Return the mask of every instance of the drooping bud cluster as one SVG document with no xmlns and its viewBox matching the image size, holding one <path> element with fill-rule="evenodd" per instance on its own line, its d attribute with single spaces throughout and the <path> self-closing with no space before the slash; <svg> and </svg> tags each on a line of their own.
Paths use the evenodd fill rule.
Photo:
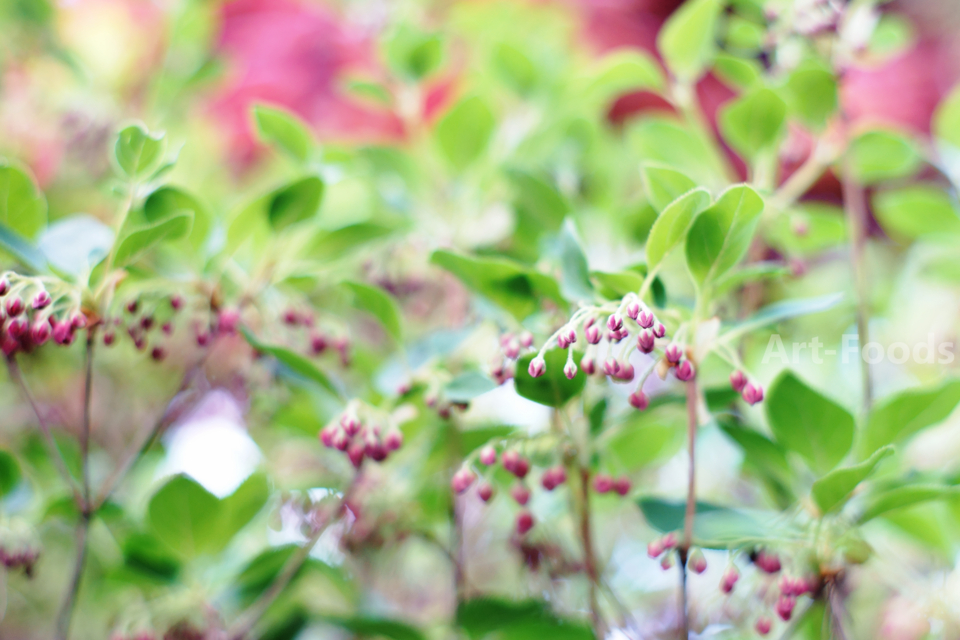
<svg viewBox="0 0 960 640">
<path fill-rule="evenodd" d="M 533 344 L 534 338 L 530 332 L 525 331 L 518 335 L 508 332 L 500 336 L 500 347 L 501 353 L 496 356 L 490 365 L 490 375 L 499 385 L 514 377 L 515 372 L 515 361 L 525 352 L 529 351 Z"/>
<path fill-rule="evenodd" d="M 761 384 L 749 382 L 745 374 L 739 370 L 735 370 L 730 377 L 731 387 L 742 395 L 743 399 L 750 405 L 754 405 L 762 401 L 765 393 Z"/>
<path fill-rule="evenodd" d="M 631 484 L 630 479 L 624 476 L 615 479 L 608 475 L 600 473 L 593 477 L 593 490 L 600 494 L 605 494 L 612 491 L 621 496 L 625 496 L 630 492 Z"/>
<path fill-rule="evenodd" d="M 358 470 L 366 457 L 378 463 L 386 460 L 391 453 L 401 448 L 403 443 L 402 432 L 394 425 L 390 425 L 388 417 L 377 422 L 372 415 L 366 420 L 361 419 L 360 413 L 373 413 L 372 409 L 353 403 L 335 421 L 325 426 L 319 433 L 320 440 L 325 446 L 345 453 L 353 466 Z M 381 428 L 381 422 L 389 425 Z M 472 479 L 464 487 L 472 483 Z"/>
<path fill-rule="evenodd" d="M 0 562 L 9 571 L 23 570 L 24 574 L 28 577 L 32 577 L 33 572 L 33 568 L 40 555 L 39 550 L 32 546 L 27 544 L 8 545 L 0 545 Z"/>
<path fill-rule="evenodd" d="M 79 305 L 79 293 L 58 281 L 22 276 L 11 271 L 0 276 L 0 348 L 8 358 L 19 352 L 28 353 L 52 340 L 57 345 L 68 346 L 75 341 L 77 331 L 86 328 L 88 321 Z M 55 290 L 56 298 L 48 291 L 47 286 Z"/>
<path fill-rule="evenodd" d="M 291 334 L 292 339 L 300 343 L 299 348 L 311 356 L 316 357 L 325 353 L 330 346 L 337 351 L 342 366 L 347 367 L 351 364 L 350 341 L 345 335 L 333 336 L 329 330 L 325 330 L 319 326 L 314 311 L 307 309 L 300 309 L 289 307 L 282 313 L 280 318 Z"/>
</svg>

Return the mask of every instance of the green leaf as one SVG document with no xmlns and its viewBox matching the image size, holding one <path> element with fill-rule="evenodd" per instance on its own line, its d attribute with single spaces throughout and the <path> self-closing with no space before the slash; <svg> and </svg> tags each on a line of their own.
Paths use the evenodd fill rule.
<svg viewBox="0 0 960 640">
<path fill-rule="evenodd" d="M 494 115 L 488 105 L 479 96 L 471 96 L 463 99 L 446 113 L 436 126 L 435 132 L 440 148 L 446 157 L 456 169 L 462 170 L 479 157 L 486 147 L 494 129 L 495 123 Z"/>
<path fill-rule="evenodd" d="M 114 156 L 118 166 L 125 175 L 131 179 L 141 178 L 149 174 L 157 168 L 162 161 L 165 148 L 165 137 L 163 132 L 150 133 L 143 124 L 136 123 L 123 128 L 118 134 L 114 147 Z"/>
<path fill-rule="evenodd" d="M 922 429 L 941 422 L 949 416 L 960 402 L 960 380 L 955 379 L 946 381 L 935 387 L 915 388 L 904 391 L 884 399 L 876 404 L 871 410 L 861 436 L 860 453 L 864 456 L 869 455 L 884 445 L 902 442 Z"/>
<path fill-rule="evenodd" d="M 529 364 L 536 354 L 532 353 L 526 354 L 517 360 L 514 380 L 517 392 L 520 396 L 541 404 L 554 407 L 561 407 L 574 397 L 581 393 L 586 383 L 587 375 L 580 369 L 572 380 L 567 378 L 563 372 L 567 357 L 567 350 L 552 349 L 544 353 L 544 357 L 546 364 L 546 372 L 538 378 L 531 377 L 528 372 Z M 574 361 L 579 363 L 580 354 L 574 353 Z"/>
<path fill-rule="evenodd" d="M 125 568 L 140 575 L 145 575 L 158 582 L 165 583 L 171 583 L 176 580 L 181 570 L 181 562 L 179 557 L 169 551 L 165 545 L 152 534 L 140 532 L 135 532 L 126 538 L 123 543 L 122 550 Z"/>
<path fill-rule="evenodd" d="M 518 48 L 508 43 L 500 43 L 494 50 L 492 62 L 493 68 L 503 80 L 519 94 L 525 95 L 533 88 L 537 80 L 537 69 L 527 54 Z"/>
<path fill-rule="evenodd" d="M 115 254 L 115 263 L 120 266 L 132 263 L 146 252 L 162 242 L 176 240 L 188 236 L 192 227 L 193 213 L 189 211 L 181 211 L 157 222 L 148 224 L 132 230 L 121 239 Z"/>
<path fill-rule="evenodd" d="M 685 248 L 688 267 L 695 281 L 701 286 L 711 282 L 724 274 L 742 259 L 748 249 L 764 206 L 763 200 L 750 186 L 738 185 L 727 189 L 718 199 L 716 203 L 698 216 L 687 234 Z"/>
<path fill-rule="evenodd" d="M 667 166 L 653 163 L 646 163 L 641 166 L 641 177 L 647 198 L 653 208 L 659 213 L 681 196 L 691 191 L 697 186 L 694 181 L 681 172 Z"/>
<path fill-rule="evenodd" d="M 277 146 L 296 160 L 303 162 L 307 160 L 314 143 L 309 129 L 298 117 L 287 111 L 256 104 L 253 109 L 254 116 L 259 136 L 264 142 Z"/>
<path fill-rule="evenodd" d="M 360 282 L 344 281 L 341 285 L 353 294 L 353 303 L 356 308 L 367 312 L 377 318 L 387 332 L 398 344 L 402 342 L 401 314 L 395 299 L 383 290 Z"/>
<path fill-rule="evenodd" d="M 805 315 L 822 312 L 836 306 L 845 296 L 840 292 L 811 298 L 791 299 L 771 304 L 762 308 L 750 317 L 734 325 L 720 336 L 720 340 L 729 341 L 760 328 L 788 319 Z"/>
<path fill-rule="evenodd" d="M 388 236 L 395 232 L 395 228 L 381 224 L 364 222 L 345 226 L 331 231 L 320 231 L 307 250 L 307 256 L 311 258 L 325 261 L 339 258 L 374 241 Z"/>
<path fill-rule="evenodd" d="M 888 445 L 876 451 L 867 460 L 852 466 L 835 469 L 813 483 L 811 493 L 814 500 L 824 514 L 844 505 L 856 486 L 870 475 L 882 459 L 894 452 L 893 447 Z"/>
<path fill-rule="evenodd" d="M 318 212 L 324 193 L 324 183 L 318 176 L 308 176 L 277 190 L 271 194 L 267 211 L 268 220 L 272 228 L 278 230 L 301 221 L 312 218 Z"/>
<path fill-rule="evenodd" d="M 47 258 L 51 267 L 61 273 L 75 278 L 95 265 L 107 255 L 114 243 L 114 231 L 97 219 L 86 214 L 76 214 L 58 220 L 47 227 L 42 234 L 38 243 L 39 248 Z"/>
<path fill-rule="evenodd" d="M 577 232 L 572 220 L 568 218 L 561 229 L 558 239 L 561 280 L 561 292 L 566 299 L 572 301 L 592 301 L 595 296 L 590 278 L 587 260 L 580 245 Z"/>
<path fill-rule="evenodd" d="M 560 229 L 566 216 L 570 211 L 570 205 L 563 196 L 551 182 L 535 174 L 518 169 L 508 169 L 506 173 L 516 195 L 515 204 L 519 216 L 530 220 L 532 225 L 545 232 L 554 231 Z"/>
<path fill-rule="evenodd" d="M 779 444 L 769 439 L 757 431 L 727 423 L 721 423 L 720 428 L 743 450 L 746 462 L 754 468 L 764 474 L 772 477 L 785 486 L 790 486 L 795 478 L 786 456 L 786 450 Z"/>
<path fill-rule="evenodd" d="M 241 333 L 249 344 L 259 352 L 272 356 L 293 373 L 300 377 L 313 381 L 334 395 L 339 396 L 340 392 L 337 388 L 323 372 L 307 358 L 283 347 L 271 345 L 261 342 L 245 327 L 241 327 Z"/>
<path fill-rule="evenodd" d="M 257 515 L 266 503 L 270 495 L 270 488 L 266 476 L 261 473 L 255 473 L 250 476 L 231 494 L 220 500 L 219 515 L 219 535 L 224 545 L 238 532 Z"/>
<path fill-rule="evenodd" d="M 13 231 L 4 224 L 0 222 L 0 249 L 8 253 L 29 268 L 36 272 L 45 272 L 48 268 L 46 258 L 40 249 L 19 234 Z"/>
<path fill-rule="evenodd" d="M 352 617 L 338 617 L 324 616 L 324 621 L 342 628 L 358 637 L 384 637 L 393 640 L 425 640 L 425 636 L 417 629 L 403 622 L 382 618 L 360 616 Z"/>
<path fill-rule="evenodd" d="M 733 88 L 742 90 L 751 88 L 762 76 L 763 70 L 759 62 L 753 59 L 746 59 L 721 52 L 715 56 L 714 72 L 724 83 Z"/>
<path fill-rule="evenodd" d="M 193 225 L 189 237 L 190 244 L 196 249 L 200 248 L 206 239 L 211 227 L 211 216 L 206 207 L 196 198 L 182 189 L 170 186 L 164 186 L 152 192 L 145 201 L 143 208 L 144 217 L 149 221 L 156 221 L 167 217 L 177 212 L 189 211 L 193 213 Z"/>
<path fill-rule="evenodd" d="M 954 497 L 960 495 L 960 487 L 936 484 L 909 484 L 895 487 L 872 493 L 867 499 L 864 511 L 858 520 L 861 524 L 879 516 L 895 510 L 934 500 Z"/>
<path fill-rule="evenodd" d="M 892 131 L 875 130 L 864 133 L 853 140 L 848 149 L 850 165 L 855 178 L 860 182 L 867 185 L 898 178 L 908 177 L 914 174 L 920 166 L 921 157 L 914 142 L 903 135 Z"/>
<path fill-rule="evenodd" d="M 47 223 L 47 203 L 43 194 L 39 189 L 30 173 L 25 169 L 8 163 L 0 158 L 0 222 L 18 235 L 32 240 Z"/>
<path fill-rule="evenodd" d="M 956 84 L 945 98 L 938 105 L 931 121 L 932 133 L 938 138 L 960 149 L 960 84 Z"/>
<path fill-rule="evenodd" d="M 621 297 L 631 292 L 635 293 L 639 292 L 644 280 L 644 276 L 635 271 L 608 272 L 592 271 L 589 276 L 596 282 L 597 288 L 601 295 L 608 298 L 614 298 Z"/>
<path fill-rule="evenodd" d="M 647 89 L 662 93 L 666 85 L 664 75 L 659 65 L 653 57 L 643 51 L 622 49 L 608 54 L 598 61 L 591 73 L 591 80 L 587 90 L 590 96 L 600 104 L 605 105 L 625 93 Z"/>
<path fill-rule="evenodd" d="M 784 129 L 786 117 L 786 103 L 770 89 L 761 88 L 743 95 L 723 106 L 719 114 L 719 127 L 725 139 L 734 149 L 747 158 L 754 158 L 758 153 L 775 145 Z"/>
<path fill-rule="evenodd" d="M 910 240 L 923 236 L 936 236 L 945 235 L 948 241 L 960 234 L 960 220 L 953 199 L 941 188 L 931 185 L 912 185 L 907 187 L 877 192 L 873 198 L 873 209 L 881 225 L 889 235 Z"/>
<path fill-rule="evenodd" d="M 588 420 L 590 427 L 590 434 L 595 435 L 599 434 L 604 430 L 606 414 L 608 406 L 608 399 L 602 398 L 590 408 L 588 415 Z"/>
<path fill-rule="evenodd" d="M 605 453 L 604 460 L 616 473 L 633 473 L 676 452 L 682 445 L 684 433 L 682 412 L 675 406 L 662 406 L 643 412 L 632 412 L 626 422 L 614 428 L 609 428 L 604 434 L 602 449 Z"/>
<path fill-rule="evenodd" d="M 646 243 L 646 256 L 648 269 L 653 270 L 657 268 L 665 256 L 677 245 L 684 240 L 697 215 L 709 207 L 711 200 L 709 192 L 703 188 L 697 188 L 679 197 L 667 206 L 659 216 L 652 227 Z"/>
<path fill-rule="evenodd" d="M 749 283 L 786 276 L 792 273 L 791 269 L 780 262 L 764 261 L 744 265 L 728 273 L 716 281 L 714 286 L 717 295 L 721 295 L 726 292 L 732 290 Z"/>
<path fill-rule="evenodd" d="M 478 396 L 494 389 L 498 386 L 492 379 L 479 371 L 475 370 L 469 370 L 458 375 L 445 386 L 443 394 L 446 399 L 451 402 L 467 402 Z"/>
<path fill-rule="evenodd" d="M 439 35 L 425 32 L 415 27 L 408 25 L 401 25 L 388 35 L 385 42 L 385 53 L 387 62 L 391 69 L 399 75 L 412 80 L 420 80 L 438 69 L 443 59 L 443 46 Z"/>
<path fill-rule="evenodd" d="M 828 119 L 836 111 L 838 104 L 837 80 L 831 72 L 817 65 L 803 64 L 791 73 L 785 89 L 785 96 L 792 112 L 798 115 L 800 120 L 807 125 L 819 130 L 825 126 Z"/>
<path fill-rule="evenodd" d="M 450 272 L 463 282 L 465 286 L 495 303 L 513 315 L 520 322 L 538 309 L 542 298 L 548 298 L 560 303 L 564 302 L 557 283 L 551 278 L 510 260 L 495 258 L 485 258 L 465 256 L 443 250 L 433 252 L 431 259 L 432 263 Z"/>
<path fill-rule="evenodd" d="M 639 119 L 629 127 L 627 134 L 629 144 L 638 157 L 646 161 L 673 168 L 694 180 L 698 185 L 718 188 L 728 182 L 717 155 L 711 148 L 705 139 L 692 128 L 672 119 L 652 116 Z"/>
<path fill-rule="evenodd" d="M 589 626 L 582 623 L 557 617 L 543 602 L 535 600 L 514 601 L 490 597 L 482 597 L 463 601 L 458 604 L 456 615 L 456 623 L 471 640 L 478 640 L 490 636 L 506 640 L 531 640 L 540 638 L 554 640 L 596 640 Z"/>
<path fill-rule="evenodd" d="M 14 456 L 6 450 L 0 449 L 0 497 L 8 495 L 16 486 L 19 483 L 22 476 L 19 464 Z"/>
<path fill-rule="evenodd" d="M 461 455 L 465 456 L 485 445 L 492 440 L 506 438 L 512 436 L 517 430 L 515 426 L 499 425 L 466 429 L 460 432 Z"/>
<path fill-rule="evenodd" d="M 696 505 L 693 532 L 694 544 L 706 548 L 725 549 L 736 543 L 742 544 L 750 540 L 762 540 L 776 535 L 772 521 L 778 514 L 738 510 L 698 501 Z M 684 527 L 686 503 L 680 500 L 672 501 L 648 497 L 636 500 L 649 525 L 662 533 L 681 531 Z"/>
<path fill-rule="evenodd" d="M 706 70 L 716 49 L 715 38 L 715 27 L 721 7 L 719 0 L 689 0 L 672 13 L 660 30 L 657 39 L 657 47 L 671 72 L 684 82 L 696 81 Z"/>
<path fill-rule="evenodd" d="M 787 255 L 817 255 L 828 249 L 844 244 L 847 237 L 846 223 L 842 208 L 830 204 L 814 202 L 804 202 L 792 208 L 786 215 L 778 215 L 772 220 L 770 225 L 765 225 L 766 238 L 774 246 Z"/>
<path fill-rule="evenodd" d="M 772 383 L 764 403 L 768 421 L 774 435 L 779 443 L 802 456 L 816 473 L 823 474 L 834 468 L 845 456 L 852 446 L 855 427 L 854 417 L 845 409 L 808 386 L 793 373 L 787 369 Z"/>
</svg>

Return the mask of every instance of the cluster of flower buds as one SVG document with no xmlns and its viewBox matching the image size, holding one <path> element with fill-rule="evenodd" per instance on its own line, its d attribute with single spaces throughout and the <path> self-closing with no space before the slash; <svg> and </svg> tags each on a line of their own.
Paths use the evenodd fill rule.
<svg viewBox="0 0 960 640">
<path fill-rule="evenodd" d="M 505 333 L 500 336 L 500 353 L 493 360 L 490 367 L 490 375 L 498 384 L 502 384 L 508 380 L 513 378 L 515 373 L 515 361 L 533 346 L 534 338 L 530 332 L 525 331 L 518 335 L 510 332 Z"/>
<path fill-rule="evenodd" d="M 600 494 L 605 494 L 612 491 L 621 496 L 625 496 L 630 492 L 631 486 L 631 482 L 628 477 L 622 476 L 615 479 L 606 474 L 600 473 L 593 478 L 593 490 Z"/>
<path fill-rule="evenodd" d="M 391 427 L 383 434 L 379 425 L 362 421 L 353 407 L 349 407 L 335 422 L 327 425 L 319 432 L 319 439 L 325 446 L 345 453 L 354 467 L 359 469 L 364 459 L 369 458 L 377 462 L 385 461 L 390 453 L 400 449 L 403 443 L 402 433 L 395 427 Z"/>
<path fill-rule="evenodd" d="M 335 349 L 339 355 L 342 366 L 347 367 L 351 363 L 350 340 L 345 336 L 333 337 L 318 327 L 313 311 L 296 309 L 291 307 L 286 309 L 282 314 L 282 320 L 285 325 L 293 330 L 302 330 L 306 332 L 307 350 L 311 356 L 320 356 L 331 347 Z"/>
<path fill-rule="evenodd" d="M 750 405 L 754 405 L 762 401 L 764 397 L 764 392 L 763 388 L 760 384 L 749 382 L 745 374 L 739 370 L 735 370 L 730 377 L 731 387 L 736 391 L 741 394 L 742 398 Z"/>
<path fill-rule="evenodd" d="M 751 559 L 755 566 L 762 571 L 771 575 L 780 572 L 782 567 L 780 559 L 777 554 L 762 549 L 752 552 Z"/>
<path fill-rule="evenodd" d="M 808 594 L 814 595 L 820 587 L 820 581 L 815 577 L 801 577 L 782 575 L 778 583 L 778 595 L 773 607 L 774 614 L 784 621 L 791 619 L 798 597 Z M 750 556 L 751 561 L 761 572 L 772 575 L 782 572 L 782 564 L 778 555 L 766 550 L 760 549 L 752 552 Z M 720 585 L 721 591 L 726 594 L 731 593 L 740 576 L 739 572 L 735 566 L 731 565 L 723 575 Z M 772 618 L 767 615 L 760 615 L 755 624 L 755 629 L 761 636 L 769 633 L 772 627 Z M 769 593 L 769 586 L 763 586 L 763 594 Z"/>
<path fill-rule="evenodd" d="M 118 330 L 126 334 L 138 351 L 148 351 L 152 360 L 161 361 L 167 357 L 167 343 L 175 333 L 180 310 L 184 308 L 184 300 L 179 294 L 158 297 L 146 296 L 130 299 L 123 306 L 123 311 L 111 320 L 105 321 L 102 337 L 103 344 L 108 347 L 115 344 Z M 220 333 L 235 333 L 239 324 L 239 313 L 234 310 L 225 309 L 211 319 L 210 311 L 205 309 L 203 319 L 194 321 L 195 340 L 198 346 L 204 347 L 211 343 L 211 336 Z"/>
<path fill-rule="evenodd" d="M 77 296 L 69 294 L 60 295 L 55 299 L 46 289 L 41 279 L 24 277 L 14 273 L 7 273 L 0 277 L 0 348 L 8 358 L 19 352 L 30 352 L 52 340 L 56 344 L 68 346 L 74 342 L 77 332 L 87 327 L 87 319 L 80 308 Z"/>
<path fill-rule="evenodd" d="M 27 577 L 32 577 L 33 572 L 33 568 L 39 556 L 39 550 L 28 544 L 19 544 L 11 546 L 4 545 L 0 546 L 0 563 L 8 570 L 13 570 L 22 569 L 24 573 Z"/>
</svg>

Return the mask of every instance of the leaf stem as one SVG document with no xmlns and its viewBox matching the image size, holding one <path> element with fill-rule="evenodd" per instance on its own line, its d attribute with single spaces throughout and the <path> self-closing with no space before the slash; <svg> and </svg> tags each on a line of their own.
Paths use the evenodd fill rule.
<svg viewBox="0 0 960 640">
<path fill-rule="evenodd" d="M 866 240 L 867 207 L 865 193 L 863 187 L 854 177 L 849 157 L 844 161 L 843 178 L 843 192 L 844 208 L 849 228 L 851 260 L 853 267 L 854 283 L 857 299 L 857 321 L 858 343 L 861 351 L 869 341 L 869 306 L 867 282 L 864 260 L 864 252 Z M 872 404 L 873 388 L 871 366 L 860 353 L 863 402 L 864 411 L 869 411 Z"/>
<path fill-rule="evenodd" d="M 584 567 L 588 580 L 588 594 L 591 618 L 597 639 L 604 637 L 602 619 L 600 614 L 597 593 L 599 578 L 596 560 L 593 548 L 592 537 L 590 498 L 590 471 L 586 466 L 578 465 L 581 491 L 580 534 L 584 557 Z"/>
<path fill-rule="evenodd" d="M 68 640 L 70 626 L 86 562 L 87 550 L 87 541 L 91 516 L 90 512 L 83 510 L 76 532 L 76 545 L 77 553 L 70 582 L 57 617 L 57 640 Z"/>
</svg>

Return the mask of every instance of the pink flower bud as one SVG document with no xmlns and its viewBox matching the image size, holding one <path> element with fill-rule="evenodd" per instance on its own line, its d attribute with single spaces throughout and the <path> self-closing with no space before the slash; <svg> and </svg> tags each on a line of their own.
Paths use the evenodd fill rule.
<svg viewBox="0 0 960 640">
<path fill-rule="evenodd" d="M 32 325 L 30 332 L 31 341 L 38 346 L 42 345 L 50 339 L 52 333 L 52 329 L 48 321 L 42 320 L 38 320 Z"/>
<path fill-rule="evenodd" d="M 665 549 L 671 549 L 675 547 L 678 542 L 676 534 L 673 532 L 669 532 L 662 537 L 662 542 Z"/>
<path fill-rule="evenodd" d="M 545 360 L 541 357 L 537 356 L 532 359 L 528 367 L 528 373 L 531 377 L 536 378 L 542 376 L 545 372 L 546 365 L 545 364 Z"/>
<path fill-rule="evenodd" d="M 149 331 L 153 327 L 154 323 L 154 318 L 148 315 L 141 318 L 140 324 L 141 328 L 145 331 Z"/>
<path fill-rule="evenodd" d="M 739 370 L 736 370 L 730 374 L 730 382 L 732 389 L 738 392 L 738 393 L 742 391 L 747 383 L 747 379 L 743 372 Z"/>
<path fill-rule="evenodd" d="M 635 375 L 635 370 L 632 364 L 626 362 L 623 366 L 622 364 L 619 369 L 613 377 L 618 381 L 625 382 L 629 382 L 633 380 Z"/>
<path fill-rule="evenodd" d="M 479 459 L 481 463 L 487 466 L 495 464 L 497 457 L 496 449 L 492 445 L 487 445 L 480 450 Z"/>
<path fill-rule="evenodd" d="M 85 328 L 87 325 L 87 320 L 86 316 L 82 313 L 78 312 L 73 315 L 70 320 L 71 330 L 79 330 Z"/>
<path fill-rule="evenodd" d="M 20 344 L 17 339 L 14 338 L 8 334 L 4 334 L 0 340 L 0 348 L 7 357 L 14 355 L 20 348 Z"/>
<path fill-rule="evenodd" d="M 597 474 L 594 478 L 593 487 L 596 492 L 601 494 L 605 494 L 613 489 L 613 481 L 611 477 L 605 474 Z"/>
<path fill-rule="evenodd" d="M 772 622 L 769 617 L 763 616 L 759 617 L 755 624 L 755 629 L 758 634 L 763 636 L 768 635 L 770 631 L 772 626 Z"/>
<path fill-rule="evenodd" d="M 469 468 L 463 467 L 454 474 L 451 485 L 455 493 L 460 494 L 464 493 L 475 480 L 476 476 Z"/>
<path fill-rule="evenodd" d="M 683 355 L 682 349 L 676 343 L 672 343 L 666 347 L 664 354 L 668 362 L 675 365 L 680 361 Z"/>
<path fill-rule="evenodd" d="M 663 546 L 662 541 L 658 538 L 648 543 L 647 551 L 649 558 L 656 558 L 660 556 L 665 550 Z"/>
<path fill-rule="evenodd" d="M 651 353 L 655 347 L 655 338 L 652 332 L 644 328 L 638 335 L 637 341 L 638 349 L 640 352 L 647 354 Z"/>
<path fill-rule="evenodd" d="M 513 473 L 517 478 L 522 479 L 527 475 L 530 469 L 530 464 L 528 460 L 522 457 L 519 457 L 515 464 L 513 469 Z"/>
<path fill-rule="evenodd" d="M 642 328 L 647 329 L 653 327 L 654 323 L 654 317 L 652 313 L 648 311 L 644 311 L 639 314 L 638 323 Z"/>
<path fill-rule="evenodd" d="M 796 602 L 795 598 L 791 596 L 780 596 L 777 601 L 775 606 L 775 610 L 777 614 L 782 620 L 787 621 L 791 618 Z"/>
<path fill-rule="evenodd" d="M 162 332 L 167 336 L 172 335 L 173 331 L 173 325 L 169 322 L 165 322 L 161 327 Z"/>
<path fill-rule="evenodd" d="M 629 478 L 625 477 L 621 477 L 614 480 L 613 485 L 613 489 L 618 495 L 622 496 L 626 496 L 630 492 L 631 486 L 631 482 Z"/>
<path fill-rule="evenodd" d="M 183 300 L 180 295 L 174 294 L 169 301 L 171 308 L 175 311 L 179 311 L 183 306 Z"/>
<path fill-rule="evenodd" d="M 585 333 L 586 341 L 590 344 L 598 344 L 601 339 L 601 332 L 597 326 L 590 326 L 585 329 Z"/>
<path fill-rule="evenodd" d="M 721 580 L 720 587 L 723 593 L 728 594 L 732 592 L 740 576 L 739 572 L 735 566 L 730 566 L 725 572 Z"/>
<path fill-rule="evenodd" d="M 576 364 L 570 361 L 565 364 L 564 373 L 567 378 L 572 380 L 576 375 L 578 370 Z"/>
<path fill-rule="evenodd" d="M 649 398 L 639 389 L 630 394 L 628 399 L 631 406 L 638 410 L 645 410 L 649 405 Z"/>
<path fill-rule="evenodd" d="M 694 378 L 695 374 L 694 368 L 689 360 L 684 360 L 677 366 L 675 374 L 678 379 L 685 382 Z"/>
<path fill-rule="evenodd" d="M 494 492 L 493 488 L 490 484 L 485 482 L 478 487 L 478 495 L 484 502 L 488 502 L 492 499 Z"/>
<path fill-rule="evenodd" d="M 749 383 L 743 387 L 742 396 L 745 401 L 752 406 L 762 401 L 764 392 L 762 386 Z"/>
<path fill-rule="evenodd" d="M 522 484 L 517 483 L 511 487 L 511 496 L 519 505 L 524 506 L 528 503 L 531 495 L 529 489 Z"/>
<path fill-rule="evenodd" d="M 357 417 L 348 413 L 346 413 L 341 416 L 340 423 L 348 437 L 352 437 L 361 431 L 362 424 Z"/>
<path fill-rule="evenodd" d="M 569 345 L 576 343 L 577 339 L 577 335 L 576 330 L 572 327 L 567 327 L 564 331 L 560 332 L 565 335 L 566 340 Z"/>
<path fill-rule="evenodd" d="M 385 435 L 383 443 L 387 451 L 395 451 L 401 448 L 403 443 L 403 435 L 398 429 L 392 429 Z"/>
<path fill-rule="evenodd" d="M 151 358 L 156 361 L 161 361 L 165 358 L 166 354 L 165 349 L 159 346 L 155 346 L 151 351 Z"/>
<path fill-rule="evenodd" d="M 520 336 L 519 340 L 522 347 L 527 348 L 531 348 L 534 341 L 534 337 L 532 333 L 528 331 L 524 331 Z"/>
<path fill-rule="evenodd" d="M 29 327 L 27 319 L 23 317 L 14 317 L 9 322 L 7 326 L 7 332 L 14 338 L 19 340 L 21 338 L 28 335 Z"/>
<path fill-rule="evenodd" d="M 103 334 L 103 344 L 108 347 L 113 345 L 115 341 L 116 335 L 114 331 L 109 330 Z"/>
<path fill-rule="evenodd" d="M 5 309 L 9 317 L 13 317 L 17 316 L 24 311 L 24 302 L 18 297 L 12 297 L 5 302 Z"/>
<path fill-rule="evenodd" d="M 5 277 L 0 280 L 0 296 L 5 295 L 9 290 L 9 283 Z"/>
<path fill-rule="evenodd" d="M 520 351 L 520 345 L 518 341 L 514 339 L 512 339 L 505 344 L 503 348 L 505 356 L 510 359 L 514 359 L 518 358 Z"/>
<path fill-rule="evenodd" d="M 287 309 L 283 314 L 282 318 L 284 323 L 288 325 L 294 326 L 300 324 L 300 317 L 296 310 L 292 309 Z"/>
<path fill-rule="evenodd" d="M 674 565 L 674 558 L 672 553 L 668 553 L 663 555 L 660 563 L 661 569 L 665 571 L 671 569 Z"/>
<path fill-rule="evenodd" d="M 516 521 L 516 530 L 518 535 L 522 536 L 529 532 L 534 525 L 534 519 L 531 513 L 527 510 L 523 510 L 518 515 Z"/>
<path fill-rule="evenodd" d="M 603 368 L 606 375 L 613 376 L 617 375 L 620 369 L 620 365 L 615 358 L 609 356 L 604 362 Z"/>
<path fill-rule="evenodd" d="M 557 339 L 558 349 L 566 349 L 570 346 L 565 335 L 562 333 L 558 335 Z"/>
<path fill-rule="evenodd" d="M 217 329 L 220 334 L 234 334 L 239 326 L 240 320 L 240 312 L 234 309 L 224 309 L 219 312 L 217 319 Z"/>
<path fill-rule="evenodd" d="M 334 448 L 334 441 L 337 430 L 336 425 L 328 425 L 319 431 L 319 438 L 322 444 L 329 448 Z"/>
<path fill-rule="evenodd" d="M 37 293 L 32 302 L 33 309 L 37 310 L 42 309 L 46 307 L 50 304 L 52 300 L 50 294 L 46 291 L 41 291 Z"/>
<path fill-rule="evenodd" d="M 505 470 L 513 473 L 520 459 L 519 453 L 514 450 L 507 450 L 502 457 L 502 464 Z"/>
<path fill-rule="evenodd" d="M 138 300 L 135 299 L 128 302 L 126 306 L 127 313 L 134 314 L 138 311 Z"/>
<path fill-rule="evenodd" d="M 333 440 L 333 444 L 335 448 L 341 451 L 346 451 L 350 444 L 350 437 L 341 429 L 335 429 Z"/>
<path fill-rule="evenodd" d="M 608 317 L 607 324 L 607 328 L 611 331 L 618 331 L 622 328 L 623 324 L 622 317 L 618 314 L 614 314 Z"/>
<path fill-rule="evenodd" d="M 700 549 L 694 549 L 688 557 L 688 565 L 696 574 L 703 574 L 707 568 L 707 562 L 704 555 Z"/>
<path fill-rule="evenodd" d="M 591 358 L 585 355 L 581 360 L 580 367 L 586 375 L 593 375 L 596 371 L 596 364 L 593 358 Z"/>
<path fill-rule="evenodd" d="M 779 572 L 781 569 L 781 563 L 777 554 L 768 552 L 763 550 L 761 550 L 754 555 L 753 561 L 756 566 L 763 571 L 769 574 L 773 574 Z"/>
<path fill-rule="evenodd" d="M 365 447 L 363 443 L 358 442 L 354 442 L 349 445 L 347 452 L 348 457 L 351 463 L 355 468 L 359 469 L 363 461 L 365 454 Z"/>
<path fill-rule="evenodd" d="M 56 324 L 53 330 L 53 339 L 58 344 L 67 345 L 73 342 L 73 332 L 69 322 L 64 321 Z"/>
<path fill-rule="evenodd" d="M 551 491 L 566 481 L 566 471 L 562 466 L 558 466 L 546 470 L 543 474 L 541 480 L 541 484 L 547 491 Z"/>
<path fill-rule="evenodd" d="M 203 347 L 207 346 L 210 341 L 210 335 L 207 331 L 199 330 L 196 335 L 196 341 L 198 346 Z"/>
<path fill-rule="evenodd" d="M 666 332 L 665 327 L 662 323 L 656 323 L 653 329 L 654 336 L 657 338 L 663 338 Z"/>
<path fill-rule="evenodd" d="M 641 312 L 639 304 L 635 302 L 632 302 L 627 305 L 626 309 L 626 313 L 631 319 L 636 321 Z"/>
</svg>

